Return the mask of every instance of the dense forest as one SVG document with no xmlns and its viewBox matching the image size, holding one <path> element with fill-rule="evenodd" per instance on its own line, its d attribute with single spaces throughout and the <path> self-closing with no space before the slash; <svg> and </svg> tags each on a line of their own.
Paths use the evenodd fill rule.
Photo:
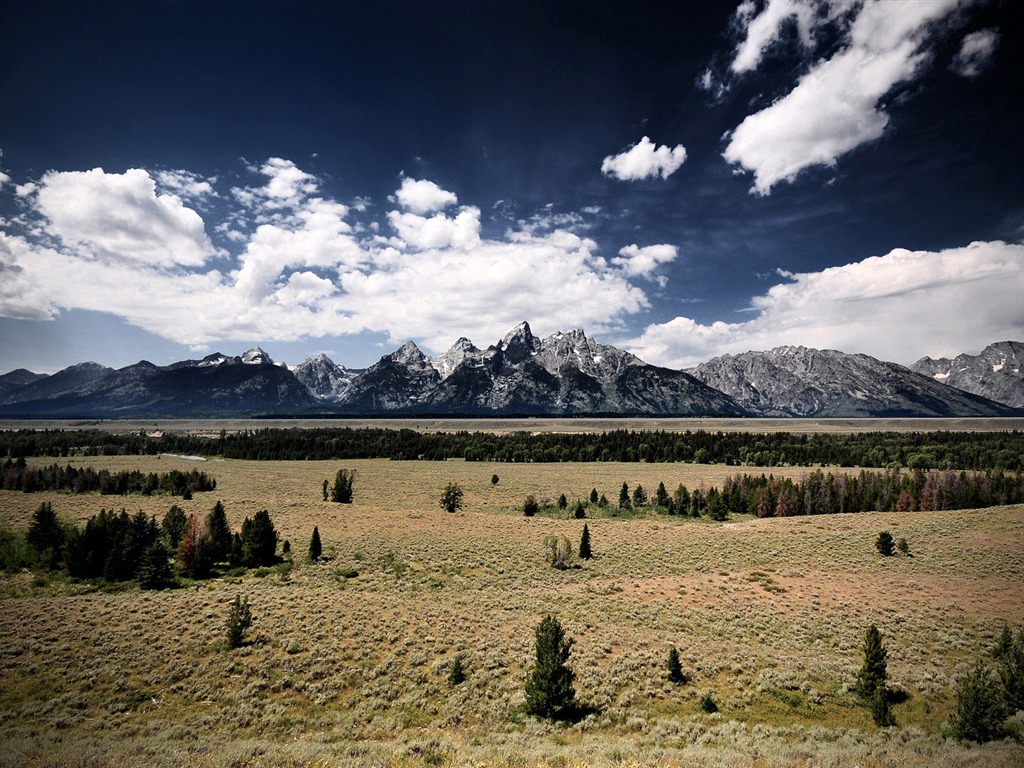
<svg viewBox="0 0 1024 768">
<path fill-rule="evenodd" d="M 294 429 L 268 428 L 209 437 L 169 433 L 151 437 L 141 433 L 114 434 L 101 431 L 21 430 L 0 433 L 0 457 L 102 455 L 187 454 L 251 460 L 339 460 L 369 458 L 400 460 L 443 460 L 460 457 L 470 461 L 524 462 L 685 462 L 765 467 L 824 465 L 879 468 L 902 467 L 924 470 L 974 470 L 1001 469 L 1014 472 L 1024 469 L 1024 432 L 869 432 L 850 434 L 828 433 L 813 434 L 694 431 L 679 432 L 615 430 L 601 433 L 537 434 L 522 432 L 501 435 L 481 432 L 427 433 L 408 429 L 350 428 Z"/>
<path fill-rule="evenodd" d="M 211 491 L 216 488 L 216 481 L 201 471 L 194 470 L 187 472 L 172 470 L 166 473 L 144 473 L 139 470 L 112 472 L 105 469 L 97 470 L 91 467 L 62 466 L 56 463 L 42 467 L 28 466 L 23 456 L 15 460 L 7 459 L 0 468 L 0 490 L 16 490 L 28 493 L 56 490 L 64 490 L 74 493 L 98 492 L 102 495 L 122 495 L 131 494 L 152 495 L 160 493 L 176 496 L 189 496 L 193 493 Z"/>
</svg>

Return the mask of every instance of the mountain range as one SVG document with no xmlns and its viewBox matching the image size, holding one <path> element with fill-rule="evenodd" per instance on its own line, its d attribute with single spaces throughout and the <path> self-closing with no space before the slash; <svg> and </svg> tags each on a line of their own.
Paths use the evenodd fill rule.
<svg viewBox="0 0 1024 768">
<path fill-rule="evenodd" d="M 161 367 L 145 361 L 116 370 L 88 361 L 47 376 L 20 369 L 0 376 L 0 416 L 41 418 L 208 417 L 275 415 L 626 415 L 820 417 L 980 417 L 1024 415 L 1024 379 L 1019 372 L 1024 344 L 1009 341 L 992 345 L 976 357 L 961 355 L 954 360 L 925 358 L 909 368 L 863 355 L 793 346 L 719 357 L 685 371 L 649 365 L 628 352 L 593 341 L 581 329 L 538 339 L 525 321 L 485 350 L 462 337 L 444 355 L 428 357 L 411 341 L 364 370 L 347 369 L 321 354 L 292 368 L 276 363 L 258 346 L 239 356 L 214 354 Z"/>
</svg>

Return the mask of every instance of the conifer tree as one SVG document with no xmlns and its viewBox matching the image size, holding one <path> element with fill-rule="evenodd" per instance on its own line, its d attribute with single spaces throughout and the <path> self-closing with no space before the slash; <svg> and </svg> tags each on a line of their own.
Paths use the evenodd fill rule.
<svg viewBox="0 0 1024 768">
<path fill-rule="evenodd" d="M 198 519 L 195 514 L 189 516 L 184 536 L 179 544 L 178 552 L 181 572 L 190 578 L 199 579 L 208 577 L 213 564 L 213 555 L 208 532 L 205 527 Z"/>
<path fill-rule="evenodd" d="M 346 469 L 340 469 L 336 474 L 335 481 L 331 491 L 331 499 L 333 502 L 350 504 L 353 500 L 353 490 L 355 471 L 350 471 Z"/>
<path fill-rule="evenodd" d="M 879 552 L 884 556 L 891 556 L 894 552 L 894 543 L 893 538 L 888 531 L 883 531 L 878 534 L 875 545 Z"/>
<path fill-rule="evenodd" d="M 523 509 L 524 516 L 531 517 L 537 514 L 539 510 L 539 505 L 536 499 L 533 495 L 528 495 L 524 502 Z"/>
<path fill-rule="evenodd" d="M 139 565 L 138 572 L 139 585 L 144 589 L 157 590 L 165 589 L 173 583 L 174 579 L 170 564 L 167 550 L 160 541 L 156 541 L 147 548 Z"/>
<path fill-rule="evenodd" d="M 586 516 L 586 508 L 581 500 L 577 500 L 574 510 L 574 519 L 584 519 Z"/>
<path fill-rule="evenodd" d="M 668 494 L 663 481 L 659 483 L 655 496 L 655 504 L 659 507 L 669 507 L 670 502 Z"/>
<path fill-rule="evenodd" d="M 1024 628 L 1020 628 L 1016 634 L 1009 646 L 998 658 L 998 673 L 1006 705 L 1011 713 L 1024 709 Z"/>
<path fill-rule="evenodd" d="M 618 505 L 620 509 L 626 509 L 630 508 L 630 496 L 627 482 L 624 482 L 620 490 Z"/>
<path fill-rule="evenodd" d="M 531 668 L 525 685 L 527 713 L 540 717 L 554 719 L 564 717 L 569 714 L 575 703 L 575 690 L 573 684 L 575 673 L 567 665 L 573 643 L 572 638 L 566 639 L 561 624 L 553 616 L 547 615 L 535 629 L 535 663 Z"/>
<path fill-rule="evenodd" d="M 251 611 L 248 601 L 237 595 L 230 608 L 225 626 L 228 644 L 229 648 L 234 649 L 242 645 L 245 633 L 250 627 L 252 623 Z"/>
<path fill-rule="evenodd" d="M 206 527 L 209 534 L 214 563 L 226 561 L 231 551 L 232 535 L 227 519 L 224 506 L 222 502 L 218 500 L 209 514 L 206 521 Z"/>
<path fill-rule="evenodd" d="M 188 520 L 182 509 L 178 505 L 173 505 L 164 517 L 161 527 L 168 546 L 172 552 L 176 551 L 185 532 L 188 522 Z"/>
<path fill-rule="evenodd" d="M 971 671 L 958 680 L 955 691 L 956 711 L 951 718 L 952 731 L 958 738 L 970 740 L 981 743 L 1001 738 L 1005 733 L 1004 723 L 1007 716 L 1007 706 L 998 688 L 994 683 L 990 670 L 983 660 L 979 659 Z"/>
<path fill-rule="evenodd" d="M 491 482 L 492 486 L 496 486 L 499 482 L 499 478 L 497 474 L 493 474 L 491 478 Z"/>
<path fill-rule="evenodd" d="M 585 522 L 582 533 L 579 548 L 579 559 L 591 559 L 592 557 L 590 532 L 589 531 L 588 526 Z"/>
<path fill-rule="evenodd" d="M 447 679 L 449 686 L 457 686 L 466 680 L 466 676 L 461 654 L 458 654 L 452 662 L 449 669 L 448 679 Z"/>
<path fill-rule="evenodd" d="M 27 543 L 35 550 L 44 566 L 49 569 L 56 568 L 63 558 L 64 532 L 50 502 L 44 502 L 34 511 L 26 537 Z"/>
<path fill-rule="evenodd" d="M 254 515 L 252 519 L 246 518 L 243 523 L 241 532 L 242 564 L 248 567 L 270 566 L 275 562 L 277 543 L 277 534 L 267 510 L 262 510 Z"/>
<path fill-rule="evenodd" d="M 864 655 L 864 662 L 857 676 L 857 690 L 865 704 L 870 708 L 877 726 L 886 727 L 894 724 L 889 701 L 889 690 L 887 684 L 887 651 L 882 641 L 880 633 L 875 625 L 871 624 L 866 632 L 863 649 Z"/>
<path fill-rule="evenodd" d="M 322 554 L 322 546 L 320 536 L 318 531 L 318 527 L 315 526 L 312 535 L 309 547 L 309 558 L 311 562 L 317 562 Z"/>
<path fill-rule="evenodd" d="M 567 498 L 563 492 L 559 497 L 558 502 L 557 501 L 559 510 L 564 510 L 568 506 L 568 502 Z"/>
<path fill-rule="evenodd" d="M 326 478 L 324 481 L 323 479 L 322 489 L 323 501 L 328 501 L 329 495 L 329 482 Z"/>
<path fill-rule="evenodd" d="M 595 486 L 591 491 L 589 499 L 590 499 L 590 503 L 595 504 L 599 503 L 599 495 L 597 490 Z"/>
<path fill-rule="evenodd" d="M 667 662 L 668 676 L 669 681 L 677 684 L 681 684 L 688 681 L 682 670 L 678 652 L 675 646 L 672 646 L 669 651 Z"/>
<path fill-rule="evenodd" d="M 642 507 L 647 505 L 648 501 L 647 493 L 639 483 L 634 490 L 632 496 L 633 504 L 637 507 Z"/>
</svg>

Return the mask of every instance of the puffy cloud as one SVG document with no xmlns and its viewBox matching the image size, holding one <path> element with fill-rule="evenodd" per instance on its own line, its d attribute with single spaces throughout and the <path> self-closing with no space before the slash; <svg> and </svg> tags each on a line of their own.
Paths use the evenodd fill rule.
<svg viewBox="0 0 1024 768">
<path fill-rule="evenodd" d="M 401 187 L 394 195 L 400 205 L 415 214 L 424 214 L 441 210 L 457 203 L 457 196 L 453 193 L 443 189 L 433 182 L 428 180 L 416 180 L 409 178 L 404 178 Z"/>
<path fill-rule="evenodd" d="M 628 276 L 637 276 L 650 277 L 658 266 L 674 261 L 677 257 L 678 253 L 676 245 L 662 244 L 640 247 L 635 244 L 631 244 L 619 250 L 619 256 L 612 259 L 611 263 L 622 268 Z"/>
<path fill-rule="evenodd" d="M 930 56 L 924 44 L 934 22 L 952 14 L 958 7 L 956 0 L 889 3 L 878 0 L 866 0 L 860 7 L 848 2 L 832 2 L 818 23 L 838 23 L 844 30 L 844 44 L 832 57 L 815 63 L 801 78 L 794 89 L 768 107 L 745 118 L 728 137 L 729 142 L 723 154 L 726 160 L 754 173 L 754 191 L 766 195 L 779 181 L 792 181 L 802 170 L 816 165 L 833 166 L 841 155 L 882 136 L 890 118 L 879 106 L 880 100 L 897 86 L 914 79 Z M 746 27 L 751 35 L 741 44 L 733 65 L 739 72 L 757 66 L 767 45 L 778 35 L 780 20 L 796 13 L 803 38 L 805 13 L 800 10 L 806 3 L 775 0 Z M 816 29 L 808 26 L 808 36 Z M 757 23 L 765 17 L 763 28 Z"/>
<path fill-rule="evenodd" d="M 602 163 L 601 170 L 603 174 L 625 181 L 630 181 L 656 177 L 667 178 L 683 164 L 686 158 L 686 151 L 682 144 L 670 149 L 667 145 L 657 146 L 645 135 L 639 142 L 617 155 L 605 157 Z"/>
<path fill-rule="evenodd" d="M 980 339 L 991 341 L 1018 338 L 1024 333 L 1024 318 L 1019 299 L 1024 293 L 1024 245 L 994 241 L 934 252 L 897 249 L 885 255 L 813 273 L 782 274 L 789 282 L 779 283 L 750 303 L 755 316 L 745 322 L 701 324 L 686 316 L 648 327 L 642 335 L 624 344 L 646 361 L 674 367 L 688 367 L 720 354 L 769 349 L 781 345 L 803 345 L 869 354 L 879 358 L 908 364 L 925 355 L 949 354 L 976 348 Z"/>
<path fill-rule="evenodd" d="M 815 4 L 806 0 L 770 0 L 760 13 L 755 14 L 756 7 L 753 2 L 742 2 L 736 13 L 736 19 L 745 36 L 738 45 L 731 66 L 732 72 L 743 73 L 757 69 L 767 49 L 778 40 L 786 24 L 792 20 L 796 24 L 802 44 L 807 47 L 811 46 L 813 32 L 816 25 L 816 11 Z"/>
<path fill-rule="evenodd" d="M 0 315 L 44 320 L 67 308 L 111 313 L 154 334 L 198 349 L 220 340 L 261 338 L 270 341 L 382 331 L 395 339 L 415 338 L 437 353 L 466 332 L 480 339 L 496 339 L 526 316 L 543 332 L 582 324 L 595 331 L 617 327 L 624 316 L 649 306 L 644 292 L 630 282 L 630 269 L 642 273 L 641 265 L 668 257 L 663 250 L 627 249 L 615 266 L 596 253 L 596 243 L 578 234 L 596 212 L 563 215 L 549 210 L 493 239 L 481 238 L 480 209 L 468 205 L 451 214 L 419 215 L 410 209 L 386 214 L 395 234 L 384 238 L 376 227 L 350 221 L 350 208 L 318 194 L 319 180 L 285 160 L 276 159 L 248 170 L 260 176 L 253 184 L 234 186 L 231 196 L 217 196 L 216 181 L 195 193 L 218 198 L 217 212 L 224 217 L 213 230 L 238 242 L 236 256 L 218 253 L 215 262 L 203 261 L 212 252 L 204 236 L 184 240 L 194 246 L 190 252 L 173 237 L 203 232 L 203 219 L 176 195 L 158 195 L 148 172 L 68 174 L 49 173 L 27 199 L 25 234 L 0 234 Z M 138 244 L 156 250 L 157 231 L 171 240 L 153 254 L 125 265 L 128 249 Z M 159 181 L 162 186 L 202 184 L 204 180 L 179 174 Z M 132 236 L 90 226 L 90 216 Z"/>
<path fill-rule="evenodd" d="M 109 173 L 98 168 L 84 172 L 47 172 L 34 191 L 36 209 L 46 218 L 45 230 L 51 236 L 89 257 L 166 267 L 203 265 L 216 251 L 205 233 L 204 222 L 197 212 L 185 206 L 177 196 L 157 193 L 154 180 L 145 169 L 129 169 L 124 174 Z"/>
<path fill-rule="evenodd" d="M 167 170 L 155 172 L 156 180 L 163 189 L 185 199 L 201 199 L 205 197 L 215 195 L 211 181 L 191 172 L 183 170 Z"/>
<path fill-rule="evenodd" d="M 951 70 L 964 77 L 971 78 L 979 76 L 988 66 L 998 46 L 1000 36 L 997 29 L 986 29 L 971 33 L 965 36 L 959 49 L 951 64 Z"/>
</svg>

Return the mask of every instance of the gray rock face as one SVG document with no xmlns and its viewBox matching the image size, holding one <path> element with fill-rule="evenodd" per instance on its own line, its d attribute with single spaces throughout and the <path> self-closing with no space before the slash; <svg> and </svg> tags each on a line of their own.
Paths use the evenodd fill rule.
<svg viewBox="0 0 1024 768">
<path fill-rule="evenodd" d="M 910 369 L 946 385 L 1016 408 L 1024 408 L 1024 342 L 1004 341 L 989 345 L 979 355 L 961 354 L 954 359 L 944 358 L 935 359 L 925 357 L 913 364 Z"/>
<path fill-rule="evenodd" d="M 744 412 L 727 396 L 713 390 L 684 373 L 650 366 L 626 352 L 594 342 L 579 330 L 538 339 L 525 321 L 509 332 L 500 342 L 482 351 L 462 337 L 442 356 L 427 359 L 411 342 L 356 377 L 336 402 L 345 410 L 382 410 L 470 414 L 537 414 L 626 413 L 696 415 L 740 415 Z"/>
<path fill-rule="evenodd" d="M 321 354 L 315 357 L 306 359 L 292 371 L 296 378 L 316 398 L 329 401 L 338 400 L 347 390 L 358 373 L 348 369 L 341 365 L 337 364 L 325 354 Z"/>
<path fill-rule="evenodd" d="M 710 386 L 732 396 L 737 402 L 759 415 L 785 417 L 832 417 L 911 416 L 956 417 L 1008 415 L 1011 410 L 989 400 L 944 386 L 934 380 L 894 363 L 884 362 L 863 354 L 848 354 L 832 350 L 817 350 L 800 346 L 717 357 L 690 370 L 695 377 Z"/>
</svg>

